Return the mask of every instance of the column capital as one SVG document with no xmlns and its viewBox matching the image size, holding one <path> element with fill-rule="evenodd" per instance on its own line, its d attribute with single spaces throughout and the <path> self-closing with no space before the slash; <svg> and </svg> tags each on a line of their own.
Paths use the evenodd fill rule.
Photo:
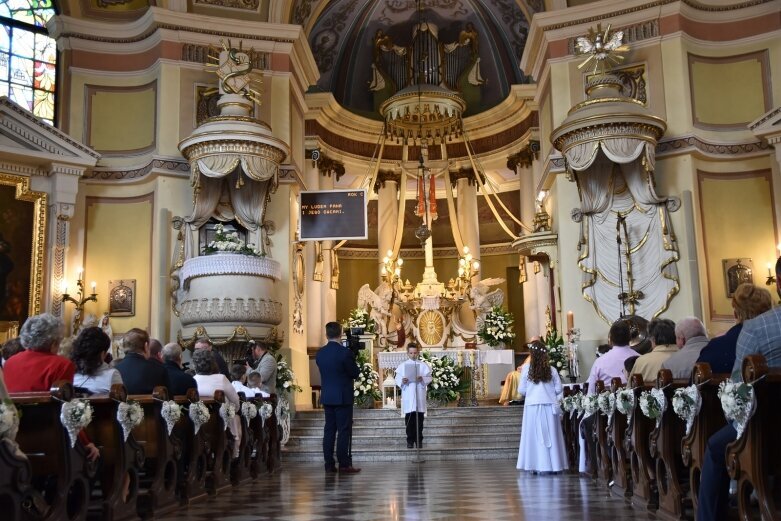
<svg viewBox="0 0 781 521">
<path fill-rule="evenodd" d="M 53 204 L 49 205 L 49 209 L 51 216 L 55 218 L 55 219 L 67 221 L 73 217 L 75 209 L 75 205 L 70 203 L 64 202 L 56 202 Z"/>
<path fill-rule="evenodd" d="M 449 172 L 451 185 L 454 189 L 457 185 L 457 182 L 462 179 L 467 180 L 469 185 L 477 185 L 476 177 L 473 168 L 465 167 L 458 170 L 452 171 Z M 485 183 L 485 176 L 481 174 L 481 180 Z"/>
<path fill-rule="evenodd" d="M 517 152 L 508 156 L 507 163 L 507 168 L 511 170 L 517 174 L 517 168 L 530 168 L 533 162 L 539 158 L 540 142 L 535 140 L 529 140 L 524 147 Z"/>
<path fill-rule="evenodd" d="M 373 189 L 375 193 L 379 193 L 379 189 L 385 188 L 385 182 L 392 182 L 396 183 L 396 190 L 398 191 L 401 178 L 401 174 L 397 172 L 389 170 L 380 170 L 377 174 Z"/>
<path fill-rule="evenodd" d="M 305 152 L 305 159 L 311 159 L 316 166 L 321 176 L 331 177 L 333 175 L 337 182 L 345 173 L 345 168 L 343 163 L 339 161 L 330 158 L 318 149 L 307 149 Z"/>
</svg>

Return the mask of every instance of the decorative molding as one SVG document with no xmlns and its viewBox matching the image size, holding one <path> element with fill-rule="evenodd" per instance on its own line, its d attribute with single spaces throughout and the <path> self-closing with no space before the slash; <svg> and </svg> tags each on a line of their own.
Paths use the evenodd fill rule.
<svg viewBox="0 0 781 521">
<path fill-rule="evenodd" d="M 180 320 L 183 325 L 202 323 L 229 322 L 227 323 L 244 322 L 279 325 L 282 321 L 282 303 L 265 299 L 221 298 L 215 297 L 210 299 L 205 298 L 201 299 L 186 300 L 182 302 L 180 312 Z"/>
<path fill-rule="evenodd" d="M 190 172 L 190 165 L 186 161 L 169 159 L 154 159 L 145 166 L 138 168 L 123 170 L 104 168 L 97 168 L 84 174 L 82 178 L 94 181 L 119 181 L 136 180 L 142 178 L 155 171 L 169 175 L 175 175 L 179 177 L 189 176 Z"/>
<path fill-rule="evenodd" d="M 461 179 L 466 179 L 469 185 L 477 185 L 477 180 L 474 172 L 472 168 L 468 167 L 463 167 L 458 170 L 449 171 L 450 182 L 452 187 L 455 188 L 457 185 L 457 181 Z M 486 181 L 485 174 L 480 174 L 483 183 Z"/>
<path fill-rule="evenodd" d="M 619 92 L 621 96 L 634 99 L 640 102 L 644 105 L 647 105 L 647 101 L 646 79 L 645 74 L 646 68 L 643 63 L 638 65 L 629 65 L 624 67 L 611 69 L 610 74 L 614 76 L 620 80 L 621 88 Z M 598 77 L 592 74 L 590 74 L 585 77 L 586 83 L 586 87 L 592 79 L 599 81 Z"/>
<path fill-rule="evenodd" d="M 143 41 L 149 38 L 160 30 L 166 30 L 178 33 L 192 33 L 239 40 L 262 41 L 281 43 L 295 43 L 297 39 L 266 36 L 255 34 L 229 32 L 216 30 L 199 27 L 195 27 L 173 24 L 157 22 L 150 24 L 149 28 L 142 33 L 137 35 L 126 37 L 110 37 L 78 32 L 64 32 L 56 37 L 59 39 L 72 38 L 87 41 L 92 41 L 101 43 L 124 44 L 134 43 Z"/>
<path fill-rule="evenodd" d="M 50 173 L 46 169 L 34 166 L 23 164 L 12 163 L 4 161 L 0 161 L 0 171 L 10 174 L 29 176 L 41 176 L 46 177 Z"/>
<path fill-rule="evenodd" d="M 334 176 L 337 183 L 345 173 L 345 168 L 343 163 L 332 159 L 322 153 L 317 161 L 317 167 L 320 175 L 329 177 Z"/>
<path fill-rule="evenodd" d="M 781 113 L 781 105 L 779 107 L 773 110 L 760 117 L 760 119 L 756 120 L 749 125 L 749 129 L 753 131 L 777 115 Z"/>
<path fill-rule="evenodd" d="M 515 153 L 508 156 L 507 163 L 507 168 L 517 174 L 517 168 L 530 168 L 534 160 L 539 160 L 540 142 L 535 140 L 529 140 L 522 149 Z"/>
<path fill-rule="evenodd" d="M 695 136 L 688 136 L 686 137 L 676 138 L 660 141 L 656 147 L 656 153 L 657 157 L 665 155 L 687 152 L 695 150 L 710 155 L 725 155 L 729 156 L 740 155 L 764 153 L 772 147 L 766 143 L 761 141 L 745 143 L 722 143 L 724 144 L 706 142 Z"/>
<path fill-rule="evenodd" d="M 152 139 L 151 143 L 140 148 L 134 149 L 112 150 L 103 150 L 99 152 L 104 156 L 125 156 L 129 154 L 141 154 L 155 150 L 157 146 L 158 131 L 156 122 L 159 108 L 158 85 L 157 79 L 148 83 L 140 85 L 128 86 L 116 86 L 84 84 L 84 120 L 85 124 L 84 135 L 89 145 L 92 146 L 92 135 L 91 130 L 93 99 L 94 95 L 100 93 L 113 93 L 117 94 L 146 92 L 151 91 L 154 98 L 153 105 L 154 114 L 151 121 L 152 131 Z"/>
<path fill-rule="evenodd" d="M 193 0 L 193 5 L 204 5 L 232 9 L 236 9 L 246 11 L 258 11 L 260 0 Z"/>
<path fill-rule="evenodd" d="M 363 259 L 379 259 L 377 249 L 341 247 L 337 250 L 340 258 Z M 481 258 L 487 256 L 517 253 L 515 248 L 509 243 L 480 246 L 480 254 Z M 420 258 L 424 258 L 424 251 L 418 248 L 414 249 L 400 249 L 400 256 L 405 259 Z M 460 254 L 456 248 L 433 248 L 437 257 L 447 257 L 458 258 Z"/>
<path fill-rule="evenodd" d="M 181 60 L 187 62 L 199 63 L 204 64 L 210 63 L 209 55 L 214 54 L 219 50 L 214 46 L 186 43 L 182 45 L 181 54 Z M 242 51 L 249 56 L 253 70 L 265 70 L 269 68 L 271 57 L 271 53 L 254 50 Z M 242 0 L 235 0 L 238 2 L 242 2 Z"/>
<path fill-rule="evenodd" d="M 385 183 L 389 181 L 396 183 L 395 189 L 396 188 L 397 193 L 399 189 L 399 185 L 401 178 L 401 173 L 389 170 L 379 170 L 377 174 L 375 183 L 373 187 L 374 193 L 378 193 L 380 189 L 385 188 Z"/>
</svg>

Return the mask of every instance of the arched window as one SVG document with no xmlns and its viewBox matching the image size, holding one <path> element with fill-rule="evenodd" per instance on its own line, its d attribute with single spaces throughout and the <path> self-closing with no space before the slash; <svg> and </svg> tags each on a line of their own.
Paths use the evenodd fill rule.
<svg viewBox="0 0 781 521">
<path fill-rule="evenodd" d="M 57 51 L 55 39 L 49 38 L 46 23 L 55 13 L 54 0 L 0 0 L 0 22 L 3 28 L 0 38 L 0 96 L 6 96 L 19 105 L 29 110 L 36 116 L 53 125 L 55 115 L 55 92 Z"/>
</svg>

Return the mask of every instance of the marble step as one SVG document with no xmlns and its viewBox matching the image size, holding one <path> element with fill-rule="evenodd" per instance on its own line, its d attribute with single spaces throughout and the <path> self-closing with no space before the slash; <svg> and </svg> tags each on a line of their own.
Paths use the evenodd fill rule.
<svg viewBox="0 0 781 521">
<path fill-rule="evenodd" d="M 509 424 L 492 424 L 488 427 L 482 424 L 478 425 L 458 425 L 458 432 L 464 435 L 481 435 L 487 432 L 491 434 L 520 434 L 520 422 Z M 353 428 L 353 437 L 364 436 L 377 436 L 382 435 L 395 436 L 405 432 L 404 420 L 398 419 L 395 423 L 385 426 L 356 424 Z M 291 436 L 322 436 L 324 426 L 302 427 L 293 422 L 291 429 Z M 426 420 L 424 424 L 426 432 L 432 435 L 453 433 L 453 426 L 433 423 Z"/>
<path fill-rule="evenodd" d="M 439 446 L 429 445 L 426 440 L 420 451 L 420 457 L 427 461 L 502 460 L 516 460 L 518 453 L 518 443 L 511 447 L 495 446 L 491 445 L 478 447 L 468 446 Z M 354 446 L 352 453 L 353 462 L 390 461 L 412 461 L 416 459 L 418 450 L 410 449 L 404 448 L 367 449 Z M 322 462 L 322 450 L 300 450 L 292 451 L 283 449 L 282 461 L 301 462 Z"/>
<path fill-rule="evenodd" d="M 520 439 L 520 433 L 485 433 L 481 435 L 466 435 L 462 433 L 432 434 L 428 429 L 424 428 L 424 436 L 426 441 L 436 447 L 446 448 L 453 445 L 476 446 L 487 444 L 503 447 L 517 447 Z M 406 434 L 402 431 L 397 433 L 371 436 L 359 436 L 353 435 L 352 442 L 353 447 L 380 447 L 384 448 L 401 447 L 406 446 Z M 290 448 L 322 448 L 322 432 L 320 435 L 310 436 L 295 436 L 291 435 L 286 446 Z"/>
<path fill-rule="evenodd" d="M 469 415 L 457 414 L 433 414 L 429 411 L 426 417 L 427 424 L 434 425 L 449 425 L 453 426 L 494 424 L 519 426 L 521 422 L 522 411 L 516 409 L 513 415 L 485 414 L 473 412 Z M 363 425 L 368 423 L 380 427 L 392 426 L 400 421 L 402 417 L 397 409 L 396 411 L 385 411 L 372 417 L 364 415 L 354 415 L 355 426 Z M 298 414 L 292 419 L 291 424 L 293 428 L 299 427 L 306 428 L 321 427 L 324 423 L 324 414 Z"/>
</svg>

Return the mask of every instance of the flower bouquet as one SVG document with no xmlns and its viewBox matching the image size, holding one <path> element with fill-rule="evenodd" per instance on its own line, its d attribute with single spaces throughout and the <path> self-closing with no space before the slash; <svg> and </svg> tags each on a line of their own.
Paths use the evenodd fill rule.
<svg viewBox="0 0 781 521">
<path fill-rule="evenodd" d="M 296 384 L 296 378 L 294 373 L 288 364 L 286 360 L 281 354 L 277 354 L 275 357 L 277 363 L 276 384 L 276 388 L 279 393 L 285 393 L 302 392 L 302 388 Z"/>
<path fill-rule="evenodd" d="M 373 408 L 375 400 L 381 400 L 381 395 L 379 389 L 379 375 L 373 368 L 372 364 L 367 361 L 367 356 L 364 351 L 360 351 L 356 360 L 359 370 L 359 375 L 354 381 L 354 393 L 355 403 L 361 407 L 366 408 Z"/>
<path fill-rule="evenodd" d="M 194 432 L 197 434 L 201 426 L 208 422 L 210 418 L 210 413 L 208 408 L 203 401 L 199 401 L 190 404 L 188 414 L 194 426 Z"/>
<path fill-rule="evenodd" d="M 19 414 L 14 404 L 9 400 L 0 403 L 0 439 L 7 438 L 11 439 L 13 441 L 15 439 L 19 424 Z"/>
<path fill-rule="evenodd" d="M 570 413 L 570 414 L 574 411 L 575 407 L 575 402 L 580 399 L 574 395 L 570 395 L 563 398 L 560 404 L 563 413 Z"/>
<path fill-rule="evenodd" d="M 753 414 L 755 407 L 755 397 L 752 385 L 741 382 L 723 381 L 719 386 L 718 394 L 726 419 L 734 422 L 737 433 L 737 439 L 741 437 L 749 420 Z"/>
<path fill-rule="evenodd" d="M 515 335 L 513 328 L 514 318 L 512 313 L 504 310 L 499 306 L 495 306 L 491 311 L 487 313 L 478 332 L 478 336 L 483 342 L 492 347 L 496 347 L 503 343 L 509 343 L 514 339 Z"/>
<path fill-rule="evenodd" d="M 181 417 L 181 408 L 176 402 L 172 400 L 162 402 L 161 415 L 166 423 L 168 434 L 171 435 L 173 427 L 174 427 Z"/>
<path fill-rule="evenodd" d="M 550 364 L 562 377 L 569 376 L 569 364 L 567 350 L 562 338 L 555 329 L 551 329 L 542 340 L 546 347 Z"/>
<path fill-rule="evenodd" d="M 228 429 L 229 424 L 236 414 L 236 407 L 232 403 L 228 402 L 223 402 L 219 409 L 219 415 L 223 422 L 225 429 Z"/>
<path fill-rule="evenodd" d="M 215 227 L 215 238 L 206 245 L 204 249 L 204 254 L 208 255 L 218 253 L 232 253 L 260 257 L 265 257 L 265 254 L 257 248 L 252 242 L 245 245 L 239 237 L 238 233 L 234 231 L 232 232 L 226 231 L 222 223 L 218 223 Z"/>
<path fill-rule="evenodd" d="M 93 411 L 92 407 L 88 400 L 82 399 L 75 399 L 63 403 L 60 416 L 61 423 L 67 430 L 71 443 L 71 447 L 74 447 L 78 436 L 78 432 L 87 426 L 91 422 Z"/>
<path fill-rule="evenodd" d="M 615 411 L 616 407 L 615 395 L 609 391 L 604 391 L 598 395 L 598 407 L 601 413 L 608 417 L 609 421 L 611 419 Z"/>
<path fill-rule="evenodd" d="M 259 413 L 261 418 L 262 426 L 264 426 L 266 420 L 270 418 L 274 412 L 273 407 L 270 403 L 265 403 L 259 408 Z"/>
<path fill-rule="evenodd" d="M 673 410 L 686 424 L 686 435 L 689 435 L 695 419 L 700 410 L 702 401 L 700 393 L 696 385 L 676 389 L 672 400 Z"/>
<path fill-rule="evenodd" d="M 347 330 L 351 328 L 362 328 L 366 334 L 375 334 L 377 325 L 366 310 L 360 308 L 356 308 L 351 310 L 346 320 L 342 324 L 343 329 Z"/>
<path fill-rule="evenodd" d="M 639 398 L 639 404 L 643 414 L 650 419 L 656 420 L 657 427 L 660 425 L 661 418 L 667 407 L 667 401 L 663 390 L 654 388 L 649 391 L 643 391 Z"/>
<path fill-rule="evenodd" d="M 133 400 L 129 400 L 126 402 L 120 402 L 117 411 L 117 420 L 123 430 L 124 440 L 126 441 L 131 431 L 141 423 L 144 417 L 143 410 L 139 402 Z"/>
<path fill-rule="evenodd" d="M 593 415 L 598 409 L 598 395 L 594 394 L 588 394 L 582 396 L 581 403 L 581 409 L 584 414 L 583 419 L 587 418 Z"/>
<path fill-rule="evenodd" d="M 469 388 L 469 381 L 463 377 L 463 368 L 456 366 L 455 362 L 450 357 L 438 357 L 432 354 L 428 351 L 424 351 L 419 358 L 431 367 L 432 373 L 432 380 L 428 387 L 426 399 L 443 404 L 456 400 L 460 393 L 466 392 Z"/>
<path fill-rule="evenodd" d="M 251 402 L 245 401 L 241 403 L 241 414 L 245 419 L 248 423 L 258 415 L 258 409 L 256 405 Z"/>
<path fill-rule="evenodd" d="M 635 395 L 633 390 L 628 388 L 616 391 L 615 395 L 616 409 L 622 414 L 631 417 L 635 406 Z"/>
</svg>

